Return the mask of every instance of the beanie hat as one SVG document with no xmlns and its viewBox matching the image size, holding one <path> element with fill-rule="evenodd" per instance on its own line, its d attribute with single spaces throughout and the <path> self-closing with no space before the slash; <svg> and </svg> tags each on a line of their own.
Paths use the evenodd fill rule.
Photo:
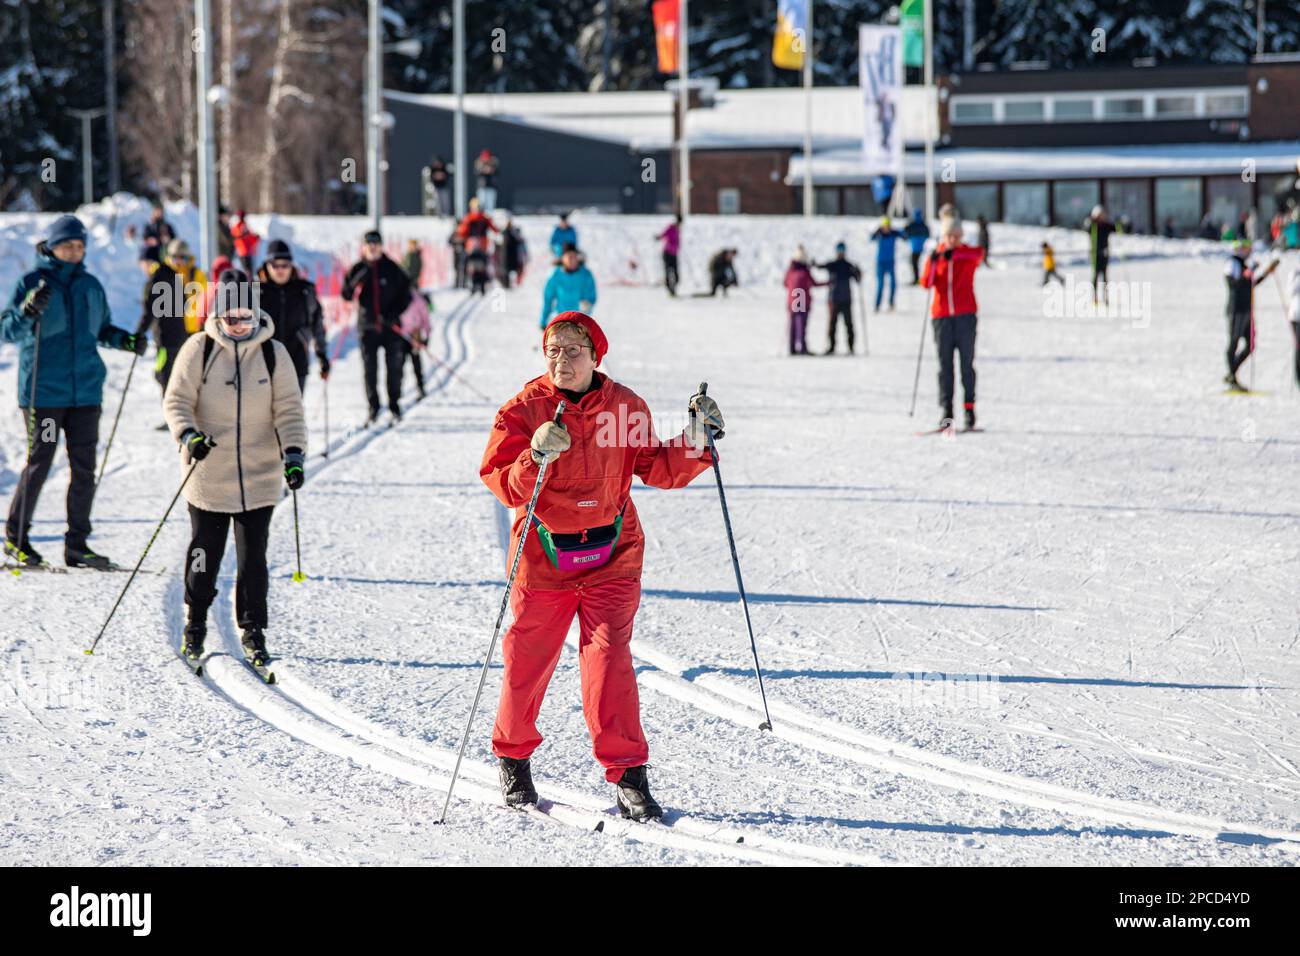
<svg viewBox="0 0 1300 956">
<path fill-rule="evenodd" d="M 266 260 L 286 259 L 292 261 L 292 256 L 290 248 L 286 241 L 282 239 L 275 239 L 268 242 Z"/>
<path fill-rule="evenodd" d="M 255 313 L 259 311 L 255 296 L 255 288 L 246 273 L 238 269 L 230 268 L 221 273 L 218 280 L 211 311 L 212 315 L 221 315 L 239 308 L 251 309 Z"/>
<path fill-rule="evenodd" d="M 168 243 L 166 247 L 166 254 L 169 259 L 191 259 L 191 252 L 189 246 L 183 239 L 175 238 Z"/>
<path fill-rule="evenodd" d="M 371 230 L 364 233 L 363 241 L 367 243 L 372 243 L 382 244 L 382 234 L 377 230 Z"/>
<path fill-rule="evenodd" d="M 601 362 L 608 349 L 608 340 L 600 327 L 592 317 L 579 311 L 567 311 L 558 314 L 551 319 L 543 329 L 543 346 L 544 346 L 551 327 L 564 322 L 570 322 L 580 325 L 587 333 L 592 343 L 596 358 L 597 366 Z"/>
<path fill-rule="evenodd" d="M 840 241 L 836 243 L 835 248 L 836 253 L 842 253 L 846 251 L 846 245 L 844 241 Z"/>
<path fill-rule="evenodd" d="M 52 248 L 63 242 L 78 240 L 85 242 L 87 235 L 84 225 L 76 216 L 69 214 L 60 217 L 53 223 L 46 237 L 45 242 L 48 247 Z"/>
</svg>

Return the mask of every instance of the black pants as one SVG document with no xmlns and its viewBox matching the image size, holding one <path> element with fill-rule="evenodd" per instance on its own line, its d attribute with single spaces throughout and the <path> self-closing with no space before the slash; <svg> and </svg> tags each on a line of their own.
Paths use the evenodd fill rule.
<svg viewBox="0 0 1300 956">
<path fill-rule="evenodd" d="M 922 253 L 918 251 L 913 251 L 910 255 L 911 266 L 913 274 L 913 285 L 919 285 L 919 264 Z"/>
<path fill-rule="evenodd" d="M 1108 281 L 1107 273 L 1108 267 L 1108 256 L 1099 256 L 1093 260 L 1092 267 L 1092 283 L 1094 287 L 1094 300 L 1096 300 L 1098 292 L 1100 288 L 1099 283 L 1104 283 Z"/>
<path fill-rule="evenodd" d="M 36 408 L 34 418 L 27 409 L 19 408 L 28 430 L 30 457 L 19 478 L 10 507 L 5 531 L 7 540 L 23 546 L 27 544 L 32 515 L 53 462 L 60 432 L 64 432 L 71 477 L 67 497 L 67 527 L 64 544 L 69 548 L 84 548 L 92 529 L 90 519 L 95 489 L 95 472 L 100 406 Z"/>
<path fill-rule="evenodd" d="M 406 342 L 400 335 L 390 329 L 381 331 L 365 330 L 361 336 L 366 394 L 371 414 L 377 414 L 380 407 L 377 387 L 378 353 L 381 346 L 385 354 L 386 381 L 389 411 L 400 415 L 400 400 L 402 377 L 406 355 Z"/>
<path fill-rule="evenodd" d="M 1251 354 L 1253 350 L 1253 320 L 1250 311 L 1232 313 L 1229 316 L 1229 341 L 1226 355 L 1229 372 L 1234 375 Z"/>
<path fill-rule="evenodd" d="M 1064 281 L 1054 269 L 1050 270 L 1044 270 L 1042 285 L 1045 287 L 1050 281 L 1054 279 L 1064 285 Z"/>
<path fill-rule="evenodd" d="M 961 375 L 966 406 L 973 407 L 975 400 L 976 375 L 974 365 L 977 318 L 976 314 L 965 314 L 932 320 L 939 361 L 938 380 L 941 406 L 946 410 L 950 410 L 953 403 L 954 381 L 954 351 L 960 356 Z"/>
<path fill-rule="evenodd" d="M 192 535 L 186 558 L 185 583 L 185 600 L 193 619 L 204 619 L 217 593 L 216 582 L 225 549 L 230 525 L 233 519 L 237 561 L 236 598 L 237 622 L 242 629 L 265 629 L 268 620 L 267 609 L 268 576 L 266 554 L 273 507 L 269 506 L 235 514 L 205 511 L 190 504 Z"/>
<path fill-rule="evenodd" d="M 676 295 L 676 290 L 678 283 L 678 258 L 676 254 L 664 252 L 662 256 L 663 260 L 665 280 L 665 285 L 671 295 Z"/>
<path fill-rule="evenodd" d="M 855 339 L 851 303 L 847 301 L 838 302 L 832 301 L 828 303 L 829 309 L 828 339 L 829 343 L 828 352 L 833 352 L 837 344 L 837 334 L 838 320 L 842 317 L 847 336 L 848 352 L 853 353 Z"/>
</svg>

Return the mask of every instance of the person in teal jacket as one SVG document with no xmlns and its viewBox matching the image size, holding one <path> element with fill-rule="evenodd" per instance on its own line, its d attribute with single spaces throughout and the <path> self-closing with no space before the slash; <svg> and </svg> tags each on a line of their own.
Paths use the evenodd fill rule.
<svg viewBox="0 0 1300 956">
<path fill-rule="evenodd" d="M 0 340 L 19 346 L 18 400 L 28 431 L 28 456 L 9 509 L 5 530 L 5 556 L 29 567 L 45 563 L 32 546 L 29 537 L 32 514 L 53 461 L 60 431 L 65 433 L 71 476 L 67 502 L 68 524 L 64 541 L 64 561 L 69 566 L 108 569 L 113 563 L 88 549 L 99 422 L 106 369 L 97 349 L 102 346 L 143 353 L 148 341 L 112 324 L 105 290 L 84 266 L 86 229 L 75 216 L 65 215 L 56 220 L 37 249 L 36 267 L 19 280 L 7 307 L 0 314 Z"/>
<path fill-rule="evenodd" d="M 576 249 L 578 242 L 577 231 L 569 223 L 567 214 L 560 214 L 558 225 L 553 230 L 549 242 L 554 258 L 557 262 L 562 258 L 564 247 L 572 244 Z"/>
<path fill-rule="evenodd" d="M 577 248 L 571 243 L 566 243 L 563 248 L 559 265 L 554 269 L 545 285 L 540 323 L 544 329 L 552 316 L 564 311 L 579 311 L 590 314 L 594 307 L 597 297 L 596 283 L 592 274 L 582 262 Z"/>
</svg>

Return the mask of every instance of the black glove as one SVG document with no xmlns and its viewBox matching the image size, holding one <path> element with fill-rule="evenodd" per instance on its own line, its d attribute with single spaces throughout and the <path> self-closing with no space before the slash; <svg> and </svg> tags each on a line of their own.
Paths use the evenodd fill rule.
<svg viewBox="0 0 1300 956">
<path fill-rule="evenodd" d="M 951 260 L 953 256 L 953 248 L 947 248 L 941 254 L 943 259 L 947 260 Z"/>
<path fill-rule="evenodd" d="M 20 306 L 22 314 L 28 318 L 34 320 L 39 319 L 47 306 L 52 294 L 52 289 L 44 280 L 40 280 L 37 286 L 28 291 Z"/>
<path fill-rule="evenodd" d="M 302 487 L 305 479 L 304 467 L 305 457 L 302 451 L 295 447 L 285 449 L 284 462 L 284 475 L 287 486 L 294 491 Z"/>
<path fill-rule="evenodd" d="M 188 459 L 191 463 L 203 460 L 215 444 L 210 437 L 194 429 L 188 429 L 182 436 L 182 445 L 186 451 Z"/>
<path fill-rule="evenodd" d="M 318 355 L 319 372 L 320 378 L 324 380 L 328 379 L 331 367 L 329 360 L 325 355 Z"/>
<path fill-rule="evenodd" d="M 143 356 L 147 350 L 148 342 L 148 337 L 144 334 L 133 334 L 127 334 L 125 350 L 131 351 L 138 356 Z"/>
</svg>

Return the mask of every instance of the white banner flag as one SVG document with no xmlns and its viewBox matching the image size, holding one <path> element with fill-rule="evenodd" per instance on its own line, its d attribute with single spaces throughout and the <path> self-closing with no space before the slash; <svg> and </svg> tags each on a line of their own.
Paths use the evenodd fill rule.
<svg viewBox="0 0 1300 956">
<path fill-rule="evenodd" d="M 904 151 L 902 121 L 902 91 L 904 82 L 903 47 L 900 27 L 861 25 L 860 32 L 859 72 L 864 107 L 863 161 L 867 174 L 902 177 Z"/>
</svg>

